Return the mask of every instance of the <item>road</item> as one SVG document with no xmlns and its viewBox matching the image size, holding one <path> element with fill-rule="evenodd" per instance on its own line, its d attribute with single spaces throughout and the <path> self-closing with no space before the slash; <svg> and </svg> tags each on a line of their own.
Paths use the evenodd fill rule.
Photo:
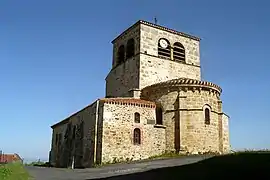
<svg viewBox="0 0 270 180">
<path fill-rule="evenodd" d="M 212 156 L 191 156 L 189 157 L 183 157 L 171 159 L 160 160 L 156 160 L 140 162 L 127 164 L 120 164 L 108 165 L 103 167 L 97 168 L 75 169 L 54 168 L 36 167 L 29 166 L 25 167 L 28 171 L 34 178 L 36 180 L 82 180 L 106 178 L 122 175 L 142 172 L 154 169 L 168 167 L 179 166 L 194 163 L 208 158 Z"/>
</svg>

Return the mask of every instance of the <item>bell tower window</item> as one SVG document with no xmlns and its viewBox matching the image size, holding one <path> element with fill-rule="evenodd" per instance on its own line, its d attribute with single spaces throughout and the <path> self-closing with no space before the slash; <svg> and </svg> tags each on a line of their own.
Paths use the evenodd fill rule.
<svg viewBox="0 0 270 180">
<path fill-rule="evenodd" d="M 125 59 L 125 47 L 126 46 L 122 45 L 118 48 L 117 57 L 117 65 L 123 63 Z"/>
<path fill-rule="evenodd" d="M 173 59 L 176 61 L 185 61 L 185 49 L 183 45 L 181 43 L 177 42 L 175 44 L 174 42 L 173 49 Z"/>
<path fill-rule="evenodd" d="M 168 40 L 163 38 L 159 40 L 158 45 L 158 56 L 163 58 L 170 59 L 171 59 L 171 55 L 170 44 Z"/>
<path fill-rule="evenodd" d="M 133 38 L 129 39 L 127 42 L 126 59 L 127 59 L 134 56 L 135 48 L 135 43 Z"/>
</svg>

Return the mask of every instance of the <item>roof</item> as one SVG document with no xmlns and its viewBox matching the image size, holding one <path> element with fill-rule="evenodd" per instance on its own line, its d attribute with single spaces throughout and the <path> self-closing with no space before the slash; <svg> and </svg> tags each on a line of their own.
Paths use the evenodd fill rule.
<svg viewBox="0 0 270 180">
<path fill-rule="evenodd" d="M 21 161 L 22 160 L 18 154 L 0 154 L 0 163 L 8 163 L 16 161 Z"/>
<path fill-rule="evenodd" d="M 153 89 L 158 89 L 164 87 L 171 87 L 184 86 L 201 87 L 205 87 L 216 90 L 217 92 L 221 93 L 222 91 L 221 87 L 211 82 L 196 80 L 197 79 L 181 78 L 176 78 L 178 79 L 167 80 L 169 81 L 160 82 L 146 87 L 141 91 L 147 91 Z"/>
<path fill-rule="evenodd" d="M 144 107 L 148 107 L 155 108 L 155 103 L 151 101 L 144 100 L 135 98 L 129 98 L 131 97 L 124 98 L 120 97 L 118 98 L 108 98 L 100 99 L 101 102 L 112 104 L 113 104 L 130 105 Z"/>
<path fill-rule="evenodd" d="M 69 119 L 74 116 L 81 112 L 82 111 L 88 108 L 89 107 L 90 107 L 96 103 L 97 101 L 97 100 L 92 103 L 93 104 L 88 105 L 82 109 L 72 114 L 63 120 L 51 126 L 51 128 L 55 128 L 56 126 L 68 123 Z"/>
<path fill-rule="evenodd" d="M 127 29 L 113 40 L 112 43 L 113 43 L 119 38 L 135 27 L 140 24 L 142 24 L 158 29 L 162 30 L 175 34 L 180 35 L 185 37 L 190 38 L 194 40 L 200 41 L 202 39 L 196 36 L 192 35 L 182 32 L 178 31 L 168 28 L 167 27 L 152 23 L 147 21 L 141 20 L 140 20 L 138 21 Z"/>
</svg>

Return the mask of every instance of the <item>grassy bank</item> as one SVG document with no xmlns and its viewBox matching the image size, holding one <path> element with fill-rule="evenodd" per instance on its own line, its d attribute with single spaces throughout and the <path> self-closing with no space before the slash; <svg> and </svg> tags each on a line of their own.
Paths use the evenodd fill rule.
<svg viewBox="0 0 270 180">
<path fill-rule="evenodd" d="M 0 166 L 0 180 L 27 180 L 31 177 L 30 176 L 26 170 L 24 168 L 22 163 L 19 163 L 15 162 L 17 163 L 12 163 L 1 165 Z"/>
</svg>

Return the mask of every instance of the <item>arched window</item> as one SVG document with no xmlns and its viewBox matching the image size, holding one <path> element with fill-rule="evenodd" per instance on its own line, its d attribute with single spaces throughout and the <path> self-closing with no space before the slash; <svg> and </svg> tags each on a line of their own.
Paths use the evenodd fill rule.
<svg viewBox="0 0 270 180">
<path fill-rule="evenodd" d="M 177 42 L 175 44 L 174 42 L 173 53 L 173 59 L 176 61 L 185 61 L 185 49 L 183 45 L 181 43 Z"/>
<path fill-rule="evenodd" d="M 123 61 L 124 63 L 125 55 L 125 49 L 124 45 L 122 45 L 118 48 L 117 59 L 117 65 L 122 63 Z"/>
<path fill-rule="evenodd" d="M 210 110 L 207 106 L 204 111 L 205 120 L 205 124 L 209 125 L 210 123 Z"/>
<path fill-rule="evenodd" d="M 159 40 L 158 45 L 158 56 L 164 58 L 171 59 L 171 54 L 170 45 L 169 41 L 163 38 Z"/>
<path fill-rule="evenodd" d="M 156 110 L 156 124 L 162 125 L 163 123 L 163 115 L 161 106 L 157 105 Z"/>
<path fill-rule="evenodd" d="M 137 111 L 135 114 L 134 112 L 134 122 L 136 123 L 140 123 L 140 115 Z"/>
<path fill-rule="evenodd" d="M 133 38 L 132 38 L 128 40 L 127 43 L 126 58 L 127 59 L 133 56 L 134 56 L 135 48 L 135 42 Z"/>
<path fill-rule="evenodd" d="M 134 131 L 134 145 L 138 145 L 141 144 L 141 132 L 139 128 L 135 128 Z"/>
</svg>

